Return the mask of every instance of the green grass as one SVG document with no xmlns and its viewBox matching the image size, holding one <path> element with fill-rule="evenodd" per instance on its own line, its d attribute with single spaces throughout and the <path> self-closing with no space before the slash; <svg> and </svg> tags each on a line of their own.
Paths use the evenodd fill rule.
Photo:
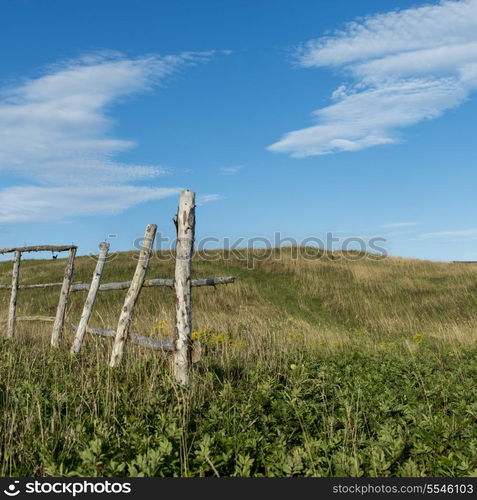
<svg viewBox="0 0 477 500">
<path fill-rule="evenodd" d="M 477 267 L 401 259 L 349 261 L 357 254 L 333 254 L 331 259 L 317 253 L 313 258 L 293 258 L 291 249 L 283 249 L 250 269 L 251 255 L 226 259 L 223 252 L 208 252 L 208 260 L 196 258 L 193 276 L 234 275 L 240 279 L 234 285 L 194 290 L 194 336 L 204 344 L 203 359 L 193 367 L 192 387 L 184 393 L 171 379 L 167 357 L 128 345 L 124 366 L 118 371 L 106 367 L 112 340 L 88 337 L 81 355 L 72 359 L 68 351 L 74 333 L 67 327 L 60 350 L 49 349 L 50 324 L 19 322 L 15 340 L 0 340 L 0 475 L 170 476 L 470 476 L 477 472 L 477 292 Z M 142 291 L 132 330 L 153 337 L 171 336 L 174 306 L 172 290 L 148 288 Z M 61 282 L 64 260 L 22 261 L 21 283 Z M 37 314 L 54 315 L 59 289 L 44 292 L 20 290 L 18 302 L 19 315 Z M 90 325 L 114 329 L 124 296 L 124 291 L 100 293 Z M 136 261 L 126 252 L 107 264 L 104 282 L 130 280 Z M 173 277 L 173 261 L 154 257 L 148 277 Z M 88 257 L 77 258 L 74 281 L 89 281 L 96 262 Z M 78 322 L 85 293 L 72 294 L 67 313 L 67 325 Z M 11 264 L 0 263 L 3 284 L 11 279 Z M 0 309 L 6 314 L 8 292 L 0 291 Z"/>
</svg>

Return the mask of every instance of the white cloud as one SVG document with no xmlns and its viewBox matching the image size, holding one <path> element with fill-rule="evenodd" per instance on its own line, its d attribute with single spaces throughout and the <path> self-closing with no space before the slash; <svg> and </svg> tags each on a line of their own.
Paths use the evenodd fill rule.
<svg viewBox="0 0 477 500">
<path fill-rule="evenodd" d="M 310 41 L 299 49 L 298 64 L 304 67 L 330 67 L 342 69 L 352 80 L 349 85 L 340 85 L 331 96 L 335 103 L 312 113 L 318 125 L 290 132 L 269 147 L 271 151 L 288 153 L 296 158 L 345 151 L 356 151 L 369 147 L 399 141 L 397 130 L 439 116 L 447 110 L 463 103 L 477 87 L 477 0 L 443 1 L 437 4 L 377 15 L 350 23 L 342 30 L 325 37 Z"/>
<path fill-rule="evenodd" d="M 139 186 L 121 185 L 83 186 L 63 186 L 51 187 L 21 186 L 9 188 L 0 191 L 0 224 L 35 222 L 56 221 L 76 216 L 101 215 L 110 215 L 119 213 L 125 209 L 142 202 L 160 199 L 180 192 L 180 188 L 155 188 Z"/>
<path fill-rule="evenodd" d="M 198 197 L 198 204 L 199 206 L 210 202 L 217 201 L 223 199 L 223 196 L 219 194 L 206 194 Z"/>
<path fill-rule="evenodd" d="M 113 122 L 109 117 L 110 108 L 120 100 L 134 93 L 148 91 L 182 68 L 206 60 L 212 53 L 184 53 L 179 55 L 161 57 L 156 55 L 134 58 L 129 58 L 113 53 L 100 53 L 48 67 L 43 75 L 0 90 L 0 170 L 24 179 L 33 184 L 0 189 L 0 200 L 7 202 L 0 207 L 0 222 L 6 223 L 10 221 L 57 220 L 63 211 L 65 217 L 98 213 L 106 210 L 115 213 L 143 200 L 155 199 L 176 191 L 164 189 L 129 186 L 125 183 L 152 179 L 167 172 L 161 165 L 135 165 L 122 163 L 116 159 L 119 154 L 136 146 L 133 141 L 117 138 L 112 135 Z M 86 209 L 76 193 L 86 194 L 91 206 Z M 114 191 L 123 196 L 113 201 Z M 75 208 L 67 194 L 78 202 Z M 65 203 L 64 211 L 58 201 Z"/>
<path fill-rule="evenodd" d="M 221 174 L 222 175 L 231 176 L 229 175 L 234 175 L 240 171 L 243 167 L 242 165 L 234 165 L 236 166 L 224 167 L 219 169 L 219 171 Z"/>
<path fill-rule="evenodd" d="M 477 229 L 473 228 L 471 229 L 451 231 L 435 232 L 425 233 L 420 236 L 421 239 L 434 239 L 439 238 L 462 237 L 468 237 L 477 236 Z"/>
<path fill-rule="evenodd" d="M 388 224 L 382 225 L 381 225 L 378 227 L 384 229 L 389 228 L 395 228 L 408 227 L 415 226 L 419 223 L 415 222 L 397 222 Z"/>
</svg>

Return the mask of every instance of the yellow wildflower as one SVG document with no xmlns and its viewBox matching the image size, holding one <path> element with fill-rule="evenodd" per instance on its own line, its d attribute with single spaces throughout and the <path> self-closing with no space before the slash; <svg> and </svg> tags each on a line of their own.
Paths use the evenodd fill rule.
<svg viewBox="0 0 477 500">
<path fill-rule="evenodd" d="M 227 341 L 226 335 L 222 334 L 216 334 L 210 338 L 210 341 L 213 343 L 223 343 Z"/>
<path fill-rule="evenodd" d="M 422 342 L 423 338 L 423 335 L 421 334 L 417 333 L 413 335 L 412 338 L 416 343 L 418 343 Z"/>
</svg>

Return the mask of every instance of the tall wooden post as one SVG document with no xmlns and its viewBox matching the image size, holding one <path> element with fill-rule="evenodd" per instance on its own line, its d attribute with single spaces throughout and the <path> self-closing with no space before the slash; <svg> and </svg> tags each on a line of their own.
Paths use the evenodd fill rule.
<svg viewBox="0 0 477 500">
<path fill-rule="evenodd" d="M 85 303 L 73 344 L 71 348 L 71 353 L 75 354 L 80 352 L 83 340 L 93 309 L 100 283 L 110 245 L 106 242 L 102 242 L 99 247 L 100 249 L 98 259 L 89 290 Z"/>
<path fill-rule="evenodd" d="M 192 342 L 191 336 L 192 328 L 191 276 L 192 259 L 195 231 L 195 193 L 189 190 L 181 191 L 179 206 L 176 221 L 177 229 L 175 275 L 175 280 L 174 284 L 176 297 L 176 324 L 174 336 L 173 371 L 175 378 L 180 385 L 187 386 L 189 382 L 189 375 L 188 371 L 191 360 Z"/>
<path fill-rule="evenodd" d="M 122 360 L 124 351 L 124 346 L 128 336 L 134 310 L 138 298 L 142 287 L 149 264 L 152 252 L 152 248 L 157 228 L 156 224 L 149 224 L 146 228 L 145 234 L 134 276 L 126 296 L 125 301 L 119 319 L 113 348 L 109 366 L 114 367 L 119 366 Z"/>
<path fill-rule="evenodd" d="M 69 251 L 69 253 L 63 281 L 62 285 L 54 324 L 51 339 L 51 345 L 58 348 L 61 337 L 67 304 L 74 268 L 74 262 L 77 249 L 76 247 L 72 247 Z"/>
<path fill-rule="evenodd" d="M 21 257 L 21 252 L 17 250 L 14 255 L 14 260 L 12 278 L 11 296 L 10 299 L 8 320 L 7 327 L 7 338 L 13 338 L 14 334 L 16 319 L 16 308 L 18 289 L 19 280 L 19 276 Z"/>
</svg>

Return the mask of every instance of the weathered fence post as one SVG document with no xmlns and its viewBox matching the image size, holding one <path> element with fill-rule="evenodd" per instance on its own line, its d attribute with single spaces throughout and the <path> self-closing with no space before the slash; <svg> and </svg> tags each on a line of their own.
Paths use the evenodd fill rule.
<svg viewBox="0 0 477 500">
<path fill-rule="evenodd" d="M 16 308 L 18 289 L 19 280 L 19 276 L 21 257 L 21 252 L 17 250 L 14 255 L 14 260 L 12 278 L 12 284 L 8 318 L 7 329 L 7 338 L 13 338 L 14 334 L 16 319 Z"/>
<path fill-rule="evenodd" d="M 74 269 L 74 264 L 77 248 L 72 246 L 69 251 L 68 259 L 65 271 L 62 285 L 54 324 L 51 339 L 51 345 L 54 347 L 58 347 L 63 328 L 64 320 L 71 283 Z"/>
<path fill-rule="evenodd" d="M 145 234 L 134 276 L 126 296 L 125 301 L 119 319 L 113 348 L 109 366 L 114 367 L 119 366 L 123 358 L 124 346 L 128 336 L 134 308 L 141 290 L 149 264 L 152 252 L 152 248 L 157 228 L 156 224 L 149 224 L 146 228 Z"/>
<path fill-rule="evenodd" d="M 187 386 L 189 382 L 189 365 L 191 361 L 192 341 L 191 337 L 192 325 L 191 280 L 191 269 L 195 230 L 195 193 L 189 190 L 181 191 L 179 206 L 176 221 L 177 230 L 175 276 L 174 284 L 176 297 L 176 324 L 174 336 L 173 371 L 175 378 L 180 385 Z"/>
<path fill-rule="evenodd" d="M 100 250 L 97 263 L 87 297 L 85 302 L 80 321 L 70 353 L 75 354 L 80 352 L 83 340 L 93 309 L 100 283 L 110 245 L 106 242 L 102 242 L 99 246 Z"/>
</svg>

